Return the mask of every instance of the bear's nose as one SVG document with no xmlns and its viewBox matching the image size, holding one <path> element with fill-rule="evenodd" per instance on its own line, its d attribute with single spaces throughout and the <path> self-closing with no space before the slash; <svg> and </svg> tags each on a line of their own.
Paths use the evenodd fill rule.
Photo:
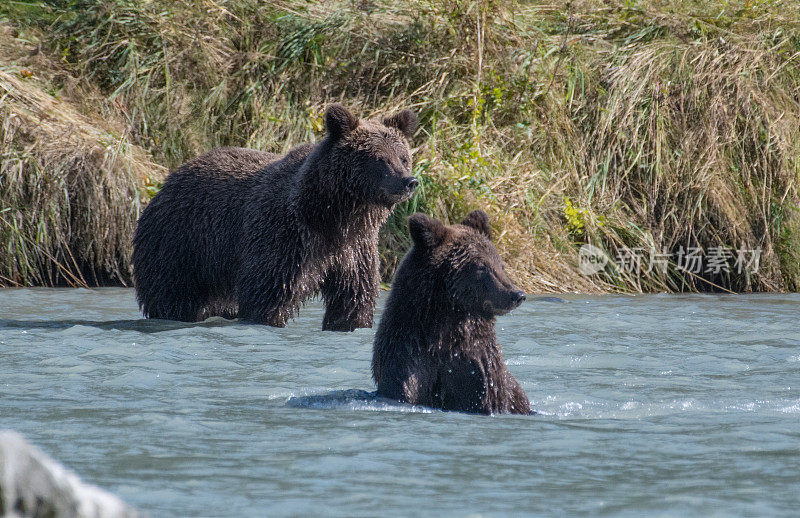
<svg viewBox="0 0 800 518">
<path fill-rule="evenodd" d="M 413 190 L 417 187 L 419 183 L 417 179 L 415 177 L 411 177 L 405 180 L 407 190 Z"/>
<path fill-rule="evenodd" d="M 526 297 L 524 292 L 521 291 L 517 291 L 512 294 L 512 298 L 514 302 L 516 305 L 520 305 L 522 302 L 526 300 Z"/>
</svg>

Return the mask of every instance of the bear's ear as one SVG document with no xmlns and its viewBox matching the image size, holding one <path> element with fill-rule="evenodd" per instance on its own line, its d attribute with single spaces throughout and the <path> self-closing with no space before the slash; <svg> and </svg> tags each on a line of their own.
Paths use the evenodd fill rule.
<svg viewBox="0 0 800 518">
<path fill-rule="evenodd" d="M 447 230 L 446 226 L 436 219 L 430 217 L 422 213 L 414 213 L 408 220 L 410 234 L 416 246 L 427 249 L 434 248 L 443 242 L 447 235 Z"/>
<path fill-rule="evenodd" d="M 339 104 L 333 104 L 326 110 L 326 126 L 328 135 L 334 140 L 337 140 L 356 128 L 359 123 L 358 119 L 343 106 Z"/>
<path fill-rule="evenodd" d="M 406 109 L 383 119 L 383 124 L 389 127 L 393 127 L 399 130 L 408 138 L 412 136 L 416 129 L 418 124 L 418 117 L 413 111 Z"/>
<path fill-rule="evenodd" d="M 477 210 L 468 214 L 466 218 L 463 220 L 462 225 L 470 227 L 483 234 L 490 240 L 492 240 L 492 232 L 488 216 L 484 211 Z"/>
</svg>

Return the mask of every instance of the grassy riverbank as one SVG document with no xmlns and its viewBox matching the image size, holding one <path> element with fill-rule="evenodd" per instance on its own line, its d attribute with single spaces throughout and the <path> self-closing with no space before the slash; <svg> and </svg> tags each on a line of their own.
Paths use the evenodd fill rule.
<svg viewBox="0 0 800 518">
<path fill-rule="evenodd" d="M 365 117 L 410 106 L 421 114 L 421 128 L 414 140 L 416 172 L 423 182 L 417 197 L 399 208 L 382 233 L 385 280 L 408 245 L 404 223 L 406 215 L 418 209 L 453 222 L 479 206 L 490 213 L 511 272 L 528 291 L 797 290 L 800 286 L 800 1 L 624 2 L 602 1 L 527 3 L 509 1 L 345 1 L 303 2 L 240 0 L 191 2 L 113 0 L 52 2 L 15 1 L 0 8 L 3 32 L 0 56 L 0 151 L 3 162 L 0 172 L 0 281 L 6 285 L 129 280 L 128 241 L 140 206 L 168 168 L 217 145 L 240 145 L 277 152 L 321 136 L 323 110 L 330 102 L 343 102 Z M 698 248 L 708 253 L 719 248 L 729 260 L 729 269 L 682 270 L 681 252 Z M 603 272 L 587 277 L 578 271 L 579 248 L 589 242 L 611 258 Z M 734 263 L 739 249 L 760 250 L 760 267 L 737 269 Z M 640 258 L 641 272 L 626 268 L 631 257 Z M 32 102 L 46 111 L 25 119 Z M 651 264 L 651 249 L 669 264 Z"/>
</svg>

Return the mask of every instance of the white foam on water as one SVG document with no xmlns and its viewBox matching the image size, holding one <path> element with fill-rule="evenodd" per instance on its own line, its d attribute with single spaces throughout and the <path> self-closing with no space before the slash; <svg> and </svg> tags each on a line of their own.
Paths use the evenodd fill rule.
<svg viewBox="0 0 800 518">
<path fill-rule="evenodd" d="M 384 398 L 379 397 L 374 393 L 353 389 L 351 390 L 335 391 L 327 394 L 315 395 L 308 395 L 300 397 L 290 397 L 286 402 L 286 406 L 296 408 L 306 408 L 318 410 L 378 411 L 422 413 L 431 413 L 436 410 L 421 406 L 405 404 Z"/>
<path fill-rule="evenodd" d="M 778 410 L 782 413 L 789 414 L 800 414 L 800 398 L 797 399 L 785 406 L 781 406 Z"/>
</svg>

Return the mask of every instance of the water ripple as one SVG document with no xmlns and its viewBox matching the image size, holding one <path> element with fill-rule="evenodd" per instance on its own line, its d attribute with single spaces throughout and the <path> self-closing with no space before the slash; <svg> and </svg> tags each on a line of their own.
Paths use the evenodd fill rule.
<svg viewBox="0 0 800 518">
<path fill-rule="evenodd" d="M 798 508 L 800 383 L 799 295 L 712 296 L 560 296 L 558 301 L 532 298 L 517 311 L 498 320 L 498 335 L 510 369 L 529 396 L 538 416 L 478 416 L 431 410 L 376 398 L 370 372 L 373 328 L 347 333 L 321 333 L 322 304 L 312 301 L 287 328 L 277 329 L 218 318 L 195 324 L 141 319 L 131 290 L 0 290 L 0 426 L 17 429 L 90 482 L 108 488 L 154 516 L 253 516 L 328 515 L 419 514 L 679 516 L 792 516 Z"/>
</svg>

